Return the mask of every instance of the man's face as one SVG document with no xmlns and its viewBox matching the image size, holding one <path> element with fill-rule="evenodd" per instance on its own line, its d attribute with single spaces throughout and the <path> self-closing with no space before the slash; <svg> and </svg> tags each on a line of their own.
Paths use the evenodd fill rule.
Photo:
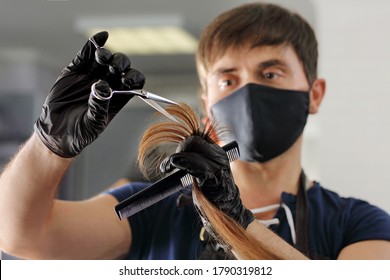
<svg viewBox="0 0 390 280">
<path fill-rule="evenodd" d="M 206 111 L 210 117 L 210 107 L 239 88 L 249 83 L 255 83 L 282 89 L 309 91 L 309 85 L 302 64 L 291 46 L 286 46 L 280 45 L 278 46 L 265 46 L 254 48 L 242 48 L 236 49 L 230 48 L 210 66 L 206 79 L 207 91 L 201 98 L 205 101 Z"/>
</svg>

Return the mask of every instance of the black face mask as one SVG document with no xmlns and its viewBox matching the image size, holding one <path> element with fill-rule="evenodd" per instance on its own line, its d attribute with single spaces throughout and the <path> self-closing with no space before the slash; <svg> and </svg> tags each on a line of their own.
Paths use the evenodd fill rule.
<svg viewBox="0 0 390 280">
<path fill-rule="evenodd" d="M 218 125 L 227 130 L 226 141 L 236 140 L 239 144 L 240 156 L 241 160 L 252 162 L 265 162 L 278 156 L 287 150 L 292 146 L 303 131 L 307 120 L 309 107 L 309 92 L 279 89 L 256 84 L 248 84 L 216 103 L 211 108 L 211 112 L 214 119 Z"/>
</svg>

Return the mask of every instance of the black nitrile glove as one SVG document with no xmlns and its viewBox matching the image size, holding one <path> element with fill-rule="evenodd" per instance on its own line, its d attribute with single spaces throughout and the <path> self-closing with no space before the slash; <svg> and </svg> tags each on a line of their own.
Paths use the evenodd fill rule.
<svg viewBox="0 0 390 280">
<path fill-rule="evenodd" d="M 64 68 L 49 93 L 43 105 L 42 112 L 35 124 L 35 131 L 46 146 L 53 152 L 62 157 L 69 158 L 77 155 L 100 135 L 114 117 L 126 104 L 134 96 L 121 94 L 115 94 L 109 99 L 112 90 L 142 89 L 145 82 L 145 76 L 140 72 L 132 67 L 129 58 L 121 53 L 112 54 L 104 48 L 98 48 L 98 57 L 95 59 L 96 46 L 89 40 L 68 66 Z M 108 39 L 108 32 L 99 32 L 92 37 L 98 46 L 102 47 Z M 94 83 L 95 94 L 91 94 L 91 87 Z M 100 64 L 96 61 L 100 57 Z"/>
<path fill-rule="evenodd" d="M 168 171 L 174 167 L 185 171 L 196 178 L 198 184 L 201 191 L 206 198 L 218 208 L 241 225 L 245 229 L 254 219 L 253 213 L 244 207 L 240 198 L 239 190 L 235 184 L 230 168 L 229 160 L 226 153 L 221 147 L 216 144 L 209 143 L 199 136 L 190 136 L 178 145 L 177 153 L 173 154 L 166 159 L 165 166 L 165 170 Z"/>
</svg>

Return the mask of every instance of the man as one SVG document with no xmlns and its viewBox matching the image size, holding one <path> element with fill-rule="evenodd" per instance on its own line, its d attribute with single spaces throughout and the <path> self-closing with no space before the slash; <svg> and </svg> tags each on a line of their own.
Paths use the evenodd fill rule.
<svg viewBox="0 0 390 280">
<path fill-rule="evenodd" d="M 363 201 L 343 198 L 321 187 L 319 183 L 306 180 L 301 167 L 302 133 L 308 113 L 317 113 L 325 92 L 325 81 L 317 78 L 317 43 L 312 29 L 302 18 L 274 5 L 248 4 L 226 12 L 210 24 L 201 37 L 197 60 L 198 69 L 203 92 L 202 97 L 208 117 L 229 126 L 240 145 L 241 159 L 230 166 L 235 184 L 229 186 L 237 196 L 236 184 L 240 194 L 238 203 L 225 210 L 229 215 L 239 207 L 243 216 L 234 216 L 244 229 L 253 235 L 278 258 L 305 258 L 294 246 L 309 258 L 344 259 L 390 259 L 390 216 L 383 211 Z M 175 204 L 182 195 L 176 194 L 131 217 L 128 221 L 118 221 L 112 209 L 119 201 L 145 187 L 148 183 L 134 183 L 84 201 L 75 202 L 55 200 L 55 195 L 58 184 L 75 156 L 101 133 L 109 122 L 128 100 L 106 98 L 109 87 L 116 89 L 142 87 L 144 82 L 142 74 L 131 68 L 125 57 L 115 54 L 109 61 L 110 66 L 97 64 L 94 59 L 95 47 L 89 42 L 63 72 L 50 93 L 42 113 L 35 126 L 35 132 L 6 168 L 0 179 L 0 208 L 1 212 L 0 243 L 2 250 L 24 258 L 97 259 L 131 258 L 172 259 L 192 259 L 202 257 L 215 257 L 213 250 L 199 240 L 201 222 L 191 203 Z M 108 34 L 101 33 L 94 36 L 99 47 L 104 45 Z M 190 171 L 193 163 L 181 164 L 171 159 L 172 165 Z M 97 93 L 89 98 L 89 87 L 100 79 L 95 86 Z M 191 148 L 185 147 L 179 153 L 191 152 Z M 203 255 L 204 247 L 208 248 L 211 255 Z M 217 207 L 221 206 L 219 200 L 213 200 Z M 209 163 L 204 159 L 203 169 Z M 207 193 L 208 184 L 204 184 Z"/>
</svg>

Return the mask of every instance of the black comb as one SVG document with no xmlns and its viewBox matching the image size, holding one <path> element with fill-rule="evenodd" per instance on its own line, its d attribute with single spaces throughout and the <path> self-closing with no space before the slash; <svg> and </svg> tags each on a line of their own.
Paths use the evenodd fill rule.
<svg viewBox="0 0 390 280">
<path fill-rule="evenodd" d="M 127 218 L 135 214 L 160 201 L 182 189 L 189 188 L 192 184 L 192 177 L 183 170 L 179 170 L 159 180 L 148 187 L 132 195 L 115 206 L 116 213 L 119 219 Z M 222 147 L 226 152 L 229 160 L 231 162 L 239 158 L 239 151 L 237 142 L 234 141 L 227 144 Z"/>
</svg>

